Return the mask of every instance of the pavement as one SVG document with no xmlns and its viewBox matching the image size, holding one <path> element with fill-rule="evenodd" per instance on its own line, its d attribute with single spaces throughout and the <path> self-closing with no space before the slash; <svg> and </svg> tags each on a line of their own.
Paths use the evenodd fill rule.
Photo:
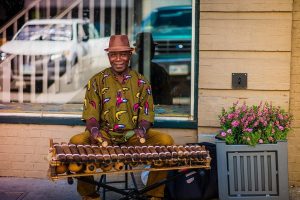
<svg viewBox="0 0 300 200">
<path fill-rule="evenodd" d="M 6 177 L 0 177 L 0 200 L 81 200 L 81 199 L 76 190 L 76 181 L 73 185 L 68 184 L 66 180 L 61 180 L 53 181 L 45 179 L 28 178 Z M 289 187 L 289 200 L 300 200 L 300 187 Z M 122 195 L 109 191 L 106 194 L 106 200 L 114 200 L 122 198 Z M 110 181 L 123 180 L 124 176 L 120 177 L 122 175 L 115 176 L 111 175 L 107 177 Z M 135 174 L 136 180 L 139 188 L 143 187 L 139 174 Z M 113 186 L 120 188 L 124 187 L 123 182 L 122 184 L 118 183 Z M 129 187 L 133 187 L 132 181 L 129 178 Z M 102 197 L 102 188 L 100 191 Z"/>
<path fill-rule="evenodd" d="M 65 179 L 54 181 L 46 179 L 28 178 L 6 177 L 0 177 L 0 200 L 81 200 L 81 196 L 77 193 L 76 188 L 76 179 L 72 185 L 68 184 Z M 105 200 L 114 200 L 122 198 L 123 196 L 115 192 L 107 191 Z M 117 181 L 124 180 L 124 175 L 109 175 L 107 177 L 107 181 Z M 139 175 L 135 173 L 135 178 L 140 189 L 143 185 Z M 124 183 L 115 183 L 109 185 L 119 188 L 124 188 Z M 129 187 L 133 188 L 133 183 L 129 177 Z M 104 190 L 100 189 L 101 196 L 103 195 L 103 191 Z M 99 180 L 99 178 L 96 177 L 96 180 Z"/>
</svg>

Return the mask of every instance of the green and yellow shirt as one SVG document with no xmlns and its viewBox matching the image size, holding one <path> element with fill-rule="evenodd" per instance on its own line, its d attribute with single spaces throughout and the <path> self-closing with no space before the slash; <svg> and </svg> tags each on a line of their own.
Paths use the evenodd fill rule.
<svg viewBox="0 0 300 200">
<path fill-rule="evenodd" d="M 82 117 L 83 120 L 94 118 L 100 123 L 100 128 L 108 133 L 113 132 L 123 133 L 126 131 L 135 129 L 140 121 L 145 120 L 152 123 L 154 122 L 154 107 L 151 86 L 144 76 L 133 70 L 129 69 L 128 73 L 124 75 L 122 84 L 119 82 L 110 68 L 107 68 L 92 77 L 88 83 L 84 101 L 84 105 Z"/>
</svg>

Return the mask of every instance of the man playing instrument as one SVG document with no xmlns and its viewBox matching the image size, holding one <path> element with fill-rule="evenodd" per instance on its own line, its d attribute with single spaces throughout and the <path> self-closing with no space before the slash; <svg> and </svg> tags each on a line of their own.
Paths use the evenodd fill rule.
<svg viewBox="0 0 300 200">
<path fill-rule="evenodd" d="M 107 51 L 111 67 L 105 69 L 92 77 L 88 82 L 84 102 L 82 118 L 86 123 L 86 131 L 80 134 L 74 136 L 70 139 L 70 143 L 77 144 L 100 144 L 104 143 L 122 145 L 120 144 L 131 145 L 172 145 L 174 142 L 170 135 L 152 129 L 154 118 L 154 109 L 151 85 L 145 77 L 129 67 L 129 62 L 132 54 L 133 48 L 129 46 L 129 41 L 127 35 L 112 35 L 109 43 L 109 47 L 104 50 Z M 95 185 L 84 182 L 79 179 L 77 189 L 80 195 L 85 199 L 99 199 L 99 195 L 97 194 Z M 167 177 L 167 171 L 159 171 L 157 172 L 150 172 L 148 179 L 147 186 Z M 164 185 L 152 190 L 146 193 L 154 199 L 159 199 L 164 197 Z M 141 144 L 142 139 L 145 139 L 145 143 Z M 93 177 L 88 178 L 93 179 Z"/>
</svg>

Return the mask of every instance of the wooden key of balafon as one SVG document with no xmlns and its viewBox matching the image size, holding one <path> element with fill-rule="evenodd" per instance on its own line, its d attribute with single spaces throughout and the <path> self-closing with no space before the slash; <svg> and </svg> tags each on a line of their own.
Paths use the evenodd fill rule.
<svg viewBox="0 0 300 200">
<path fill-rule="evenodd" d="M 105 162 L 108 163 L 112 162 L 111 161 L 111 157 L 106 147 L 101 146 L 100 148 Z"/>
<path fill-rule="evenodd" d="M 80 162 L 81 160 L 80 154 L 75 144 L 69 144 L 69 147 L 73 156 L 75 162 Z"/>
<path fill-rule="evenodd" d="M 92 145 L 91 147 L 95 155 L 97 161 L 101 163 L 104 162 L 104 158 L 99 146 L 95 145 Z"/>
<path fill-rule="evenodd" d="M 64 152 L 66 156 L 66 160 L 69 162 L 73 161 L 74 160 L 73 155 L 70 149 L 68 144 L 64 142 L 61 144 L 61 145 Z"/>
<path fill-rule="evenodd" d="M 85 150 L 86 150 L 89 161 L 95 161 L 96 159 L 96 155 L 95 155 L 93 150 L 91 146 L 92 145 L 84 145 Z"/>
<path fill-rule="evenodd" d="M 125 156 L 123 152 L 122 153 L 122 149 L 118 146 L 117 145 L 113 146 L 113 147 L 117 155 L 119 161 L 123 162 L 125 160 Z"/>
<path fill-rule="evenodd" d="M 121 147 L 120 147 L 125 157 L 125 161 L 129 162 L 132 161 L 133 157 L 132 155 L 129 151 L 127 147 L 127 146 L 122 145 Z"/>
<path fill-rule="evenodd" d="M 62 161 L 62 162 L 66 161 L 66 156 L 61 146 L 62 145 L 60 145 L 56 143 L 54 143 L 53 146 L 55 150 L 56 154 L 56 160 Z"/>
<path fill-rule="evenodd" d="M 84 147 L 83 145 L 77 145 L 78 150 L 81 158 L 83 162 L 84 162 L 88 161 L 88 157 Z"/>
<path fill-rule="evenodd" d="M 112 161 L 115 162 L 118 160 L 118 157 L 116 153 L 114 148 L 112 147 L 114 146 L 108 146 L 106 147 L 110 155 Z"/>
<path fill-rule="evenodd" d="M 135 162 L 141 161 L 140 160 L 140 155 L 136 150 L 134 146 L 129 146 L 127 147 L 129 152 L 132 156 L 132 160 Z"/>
<path fill-rule="evenodd" d="M 156 151 L 154 146 L 148 146 L 148 148 L 150 152 L 151 153 L 154 160 L 158 160 L 159 159 L 159 155 L 157 151 Z"/>
</svg>

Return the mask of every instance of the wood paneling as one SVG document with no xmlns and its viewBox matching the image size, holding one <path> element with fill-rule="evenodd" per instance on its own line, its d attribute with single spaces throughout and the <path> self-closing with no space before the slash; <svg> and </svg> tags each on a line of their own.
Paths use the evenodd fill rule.
<svg viewBox="0 0 300 200">
<path fill-rule="evenodd" d="M 180 144 L 193 143 L 197 142 L 197 130 L 191 129 L 161 129 L 157 128 L 156 130 L 166 133 L 167 133 L 173 137 L 175 144 Z"/>
<path fill-rule="evenodd" d="M 289 91 L 269 91 L 237 90 L 211 90 L 199 89 L 198 112 L 198 124 L 201 128 L 202 126 L 209 127 L 219 127 L 219 123 L 218 116 L 221 112 L 222 108 L 227 108 L 237 101 L 241 104 L 245 102 L 249 105 L 257 105 L 261 102 L 266 102 L 264 101 L 272 102 L 273 105 L 280 105 L 282 108 L 287 110 L 289 107 Z"/>
<path fill-rule="evenodd" d="M 292 13 L 229 13 L 205 12 L 200 14 L 200 50 L 221 50 L 226 51 L 230 50 L 251 51 L 291 51 L 291 33 Z"/>
<path fill-rule="evenodd" d="M 231 89 L 231 79 L 232 73 L 248 73 L 248 89 L 267 90 L 289 90 L 290 80 L 290 62 L 291 57 L 290 52 L 242 52 L 234 51 L 236 52 L 228 51 L 202 51 L 200 54 L 199 83 L 199 87 L 209 89 Z"/>
<path fill-rule="evenodd" d="M 225 12 L 234 11 L 286 11 L 290 11 L 292 10 L 293 0 L 201 0 L 200 3 L 200 7 L 201 11 L 227 11 Z"/>
</svg>

